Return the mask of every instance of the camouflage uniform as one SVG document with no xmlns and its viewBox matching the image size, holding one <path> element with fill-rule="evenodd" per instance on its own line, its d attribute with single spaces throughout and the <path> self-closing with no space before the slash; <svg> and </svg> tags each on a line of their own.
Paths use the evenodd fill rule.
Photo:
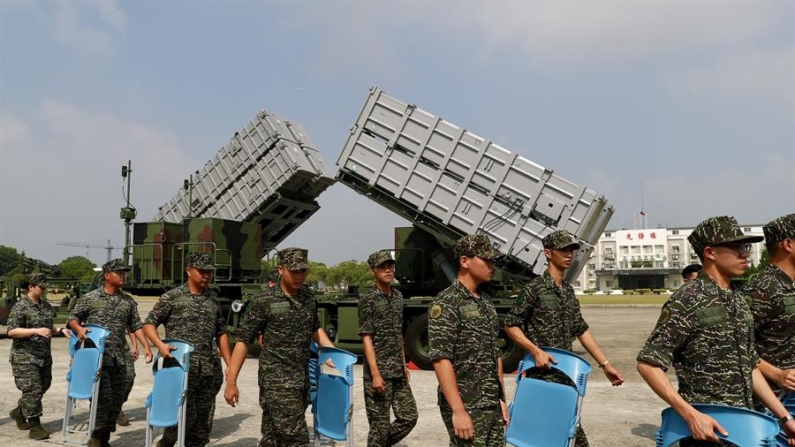
<svg viewBox="0 0 795 447">
<path fill-rule="evenodd" d="M 403 310 L 403 297 L 399 291 L 392 289 L 391 295 L 385 294 L 376 285 L 359 300 L 359 335 L 371 335 L 375 354 L 376 364 L 385 384 L 384 392 L 377 393 L 373 389 L 373 380 L 368 361 L 363 362 L 363 386 L 367 416 L 370 427 L 368 438 L 368 447 L 392 446 L 407 436 L 416 424 L 418 416 L 416 403 L 410 386 L 405 374 L 405 361 L 403 351 L 402 320 Z M 386 262 L 395 262 L 387 250 L 373 253 L 368 260 L 369 267 L 374 268 Z M 390 407 L 395 415 L 395 421 L 390 424 Z"/>
<path fill-rule="evenodd" d="M 108 329 L 109 333 L 105 343 L 102 365 L 99 394 L 97 406 L 95 433 L 91 436 L 108 436 L 116 430 L 116 422 L 126 397 L 127 377 L 128 345 L 125 339 L 128 328 L 132 332 L 142 329 L 137 304 L 130 295 L 122 291 L 114 295 L 109 295 L 101 287 L 88 293 L 80 298 L 67 319 L 67 324 L 73 320 L 83 323 L 99 325 Z M 103 272 L 130 270 L 118 258 L 103 265 Z"/>
<path fill-rule="evenodd" d="M 755 344 L 759 356 L 778 368 L 785 369 L 795 368 L 795 281 L 775 265 L 770 264 L 763 272 L 752 277 L 746 286 L 744 291 L 751 304 L 751 309 L 755 323 Z M 775 219 L 763 228 L 767 243 L 776 243 L 787 238 L 795 238 L 795 213 Z M 781 391 L 776 383 L 768 381 L 772 389 L 777 392 Z M 757 402 L 757 409 L 761 410 L 764 406 Z"/>
<path fill-rule="evenodd" d="M 295 296 L 287 296 L 278 285 L 264 291 L 252 299 L 253 303 L 249 311 L 244 315 L 235 335 L 238 340 L 252 344 L 259 332 L 263 334 L 265 345 L 260 353 L 258 379 L 260 391 L 259 400 L 262 411 L 261 430 L 262 438 L 259 443 L 260 447 L 280 446 L 309 446 L 309 438 L 304 414 L 309 404 L 309 390 L 308 369 L 311 337 L 320 327 L 316 306 L 311 289 L 303 286 Z M 300 270 L 308 267 L 307 250 L 290 248 L 280 251 L 280 263 L 290 270 Z"/>
<path fill-rule="evenodd" d="M 560 289 L 547 271 L 546 271 L 543 275 L 532 280 L 523 288 L 516 302 L 505 318 L 505 325 L 523 327 L 526 337 L 538 346 L 552 347 L 571 351 L 574 339 L 582 335 L 589 327 L 582 316 L 579 304 L 571 285 L 565 281 Z M 572 385 L 571 380 L 558 372 L 531 368 L 526 376 L 537 379 Z M 588 440 L 581 426 L 578 426 L 575 447 L 588 447 Z"/>
<path fill-rule="evenodd" d="M 42 413 L 42 398 L 52 383 L 52 371 L 51 338 L 36 336 L 26 338 L 13 338 L 9 357 L 16 386 L 22 393 L 22 397 L 18 400 L 18 407 L 25 419 L 40 417 Z M 9 313 L 7 324 L 9 331 L 18 328 L 52 328 L 55 311 L 46 299 L 41 298 L 38 304 L 25 295 L 18 300 Z M 28 279 L 29 284 L 46 286 L 44 274 L 31 274 Z"/>
<path fill-rule="evenodd" d="M 498 363 L 501 353 L 498 342 L 499 324 L 498 316 L 487 294 L 483 291 L 477 298 L 457 279 L 451 286 L 439 293 L 429 311 L 429 356 L 432 361 L 446 359 L 451 362 L 462 401 L 474 424 L 474 436 L 472 440 L 463 440 L 455 436 L 452 420 L 452 411 L 439 386 L 437 396 L 442 418 L 448 431 L 451 446 L 495 447 L 504 445 L 504 425 L 500 403 L 504 396 L 498 371 Z M 466 235 L 456 243 L 454 250 L 455 256 L 477 256 L 487 259 L 498 258 L 501 254 L 492 248 L 487 236 Z"/>
<path fill-rule="evenodd" d="M 216 396 L 223 385 L 224 375 L 220 358 L 214 343 L 216 338 L 226 333 L 226 323 L 222 316 L 219 299 L 215 292 L 208 289 L 202 294 L 192 294 L 187 285 L 182 285 L 163 294 L 145 319 L 145 324 L 151 324 L 157 327 L 164 324 L 166 338 L 182 340 L 193 345 L 194 350 L 190 358 L 190 367 L 188 375 L 187 400 L 185 426 L 186 439 L 184 444 L 188 447 L 203 446 L 209 444 L 214 414 Z M 176 426 L 164 429 L 163 444 L 170 445 L 176 443 L 178 435 Z M 191 260 L 187 265 L 200 269 L 213 270 L 211 257 L 207 266 L 207 259 L 198 259 L 204 264 Z M 166 361 L 163 366 L 173 366 L 173 362 Z"/>
<path fill-rule="evenodd" d="M 753 317 L 744 296 L 735 288 L 723 289 L 703 271 L 697 278 L 678 289 L 664 305 L 656 325 L 637 357 L 638 361 L 646 362 L 666 370 L 673 364 L 678 379 L 679 393 L 687 402 L 721 404 L 751 409 L 753 405 L 752 372 L 759 359 L 753 344 Z M 760 241 L 760 237 L 744 236 L 733 217 L 720 217 L 709 219 L 699 224 L 689 237 L 695 251 L 700 254 L 705 247 L 738 241 L 745 242 Z M 686 440 L 679 443 L 683 446 L 711 446 L 723 444 Z"/>
</svg>

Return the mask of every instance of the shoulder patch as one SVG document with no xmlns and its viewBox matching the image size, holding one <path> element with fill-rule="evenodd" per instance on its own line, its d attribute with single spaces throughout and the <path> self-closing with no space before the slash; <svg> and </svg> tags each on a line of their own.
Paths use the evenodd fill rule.
<svg viewBox="0 0 795 447">
<path fill-rule="evenodd" d="M 434 319 L 439 318 L 442 314 L 442 308 L 439 304 L 435 304 L 430 308 L 429 313 L 430 318 Z"/>
</svg>

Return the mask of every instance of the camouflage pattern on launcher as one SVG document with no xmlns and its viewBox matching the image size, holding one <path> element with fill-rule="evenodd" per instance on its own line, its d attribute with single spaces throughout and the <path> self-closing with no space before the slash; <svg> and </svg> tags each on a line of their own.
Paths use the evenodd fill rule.
<svg viewBox="0 0 795 447">
<path fill-rule="evenodd" d="M 705 247 L 719 245 L 734 243 L 751 243 L 763 241 L 765 239 L 761 236 L 744 235 L 737 221 L 734 217 L 728 216 L 719 216 L 709 218 L 699 223 L 693 231 L 688 237 L 688 239 L 696 253 L 701 254 Z"/>
<path fill-rule="evenodd" d="M 542 244 L 545 249 L 560 250 L 572 246 L 577 250 L 580 248 L 580 243 L 575 237 L 565 230 L 556 230 L 542 239 Z"/>
</svg>

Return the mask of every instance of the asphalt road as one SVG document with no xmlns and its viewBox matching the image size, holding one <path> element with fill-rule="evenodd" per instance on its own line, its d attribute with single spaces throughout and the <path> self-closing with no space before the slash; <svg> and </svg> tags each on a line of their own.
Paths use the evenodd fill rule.
<svg viewBox="0 0 795 447">
<path fill-rule="evenodd" d="M 659 313 L 659 306 L 640 307 L 616 306 L 603 307 L 585 306 L 582 311 L 593 333 L 610 360 L 625 376 L 625 385 L 613 388 L 593 362 L 594 370 L 590 377 L 584 402 L 582 424 L 593 447 L 617 447 L 654 446 L 653 436 L 660 420 L 660 412 L 666 406 L 645 384 L 636 372 L 634 359 L 646 337 L 653 327 Z M 241 400 L 237 408 L 230 408 L 219 392 L 211 445 L 230 447 L 255 446 L 258 442 L 261 411 L 258 405 L 256 374 L 257 360 L 248 358 L 240 376 Z M 418 425 L 400 446 L 447 446 L 447 435 L 436 404 L 436 378 L 432 371 L 413 371 L 411 383 L 420 415 Z M 136 365 L 137 374 L 136 385 L 124 409 L 133 422 L 127 427 L 120 427 L 111 439 L 113 447 L 138 447 L 144 445 L 145 431 L 145 399 L 152 386 L 151 367 L 140 360 Z M 54 363 L 52 387 L 44 397 L 43 426 L 52 434 L 49 443 L 59 444 L 65 403 L 66 377 L 69 361 L 64 338 L 56 338 L 53 342 Z M 9 362 L 0 363 L 0 388 L 4 391 L 0 396 L 0 443 L 17 447 L 41 445 L 39 441 L 28 440 L 26 432 L 18 431 L 7 413 L 15 406 L 20 394 L 14 385 Z M 361 382 L 354 384 L 354 445 L 366 446 L 367 426 Z M 11 339 L 0 339 L 0 358 L 7 359 L 10 351 Z M 515 387 L 514 376 L 506 375 L 505 379 L 508 395 L 512 397 Z M 144 316 L 152 306 L 151 300 L 141 300 L 140 309 Z M 80 404 L 77 411 L 78 418 L 87 417 L 88 405 Z M 356 380 L 361 378 L 361 366 L 357 364 L 355 371 Z M 590 359 L 578 344 L 574 350 Z M 307 423 L 311 426 L 311 413 L 307 411 Z"/>
</svg>

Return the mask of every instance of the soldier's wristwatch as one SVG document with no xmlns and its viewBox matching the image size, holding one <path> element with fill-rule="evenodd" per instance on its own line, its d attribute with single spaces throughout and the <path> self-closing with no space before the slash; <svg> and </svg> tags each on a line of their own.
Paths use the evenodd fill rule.
<svg viewBox="0 0 795 447">
<path fill-rule="evenodd" d="M 794 418 L 793 415 L 788 413 L 788 414 L 784 416 L 779 419 L 779 423 L 782 427 L 788 422 L 792 420 L 795 420 L 795 416 Z"/>
</svg>

